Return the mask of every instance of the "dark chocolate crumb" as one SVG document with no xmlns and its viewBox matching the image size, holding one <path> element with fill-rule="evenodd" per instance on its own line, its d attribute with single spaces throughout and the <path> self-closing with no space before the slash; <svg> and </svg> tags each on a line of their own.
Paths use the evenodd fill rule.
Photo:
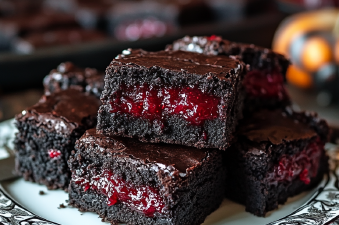
<svg viewBox="0 0 339 225">
<path fill-rule="evenodd" d="M 65 208 L 66 208 L 66 207 L 63 203 L 59 205 L 58 209 Z"/>
<path fill-rule="evenodd" d="M 44 191 L 40 190 L 39 193 L 39 195 L 45 195 L 46 193 Z"/>
</svg>

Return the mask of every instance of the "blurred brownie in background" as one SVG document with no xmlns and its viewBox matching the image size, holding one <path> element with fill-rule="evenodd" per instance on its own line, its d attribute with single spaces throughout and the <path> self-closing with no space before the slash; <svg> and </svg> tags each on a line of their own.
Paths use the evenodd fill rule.
<svg viewBox="0 0 339 225">
<path fill-rule="evenodd" d="M 73 15 L 62 13 L 44 10 L 40 10 L 35 12 L 28 15 L 22 15 L 6 17 L 0 19 L 0 48 L 8 48 L 12 39 L 16 37 L 21 37 L 31 32 L 43 31 L 63 27 L 74 27 L 78 25 Z"/>
<path fill-rule="evenodd" d="M 49 75 L 45 76 L 43 83 L 45 90 L 45 95 L 52 95 L 50 94 L 63 90 L 70 89 L 75 89 L 92 94 L 98 98 L 99 98 L 104 87 L 104 73 L 96 71 L 96 69 L 88 68 L 83 69 L 76 66 L 70 62 L 65 62 L 60 64 L 57 68 L 52 70 Z"/>
<path fill-rule="evenodd" d="M 76 44 L 87 42 L 91 42 L 105 40 L 107 37 L 105 33 L 95 30 L 87 30 L 80 28 L 74 27 L 76 28 L 60 28 L 52 30 L 31 33 L 20 38 L 13 40 L 12 47 L 15 52 L 27 54 L 39 49 L 56 46 Z"/>
<path fill-rule="evenodd" d="M 0 3 L 0 17 L 4 17 L 16 15 L 27 14 L 37 11 L 41 9 L 43 0 L 1 0 Z"/>
<path fill-rule="evenodd" d="M 169 4 L 161 1 L 120 1 L 113 5 L 107 13 L 108 25 L 108 31 L 119 40 L 128 40 L 132 41 L 145 38 L 156 37 L 162 36 L 174 30 L 177 26 L 178 9 L 173 4 Z"/>
</svg>

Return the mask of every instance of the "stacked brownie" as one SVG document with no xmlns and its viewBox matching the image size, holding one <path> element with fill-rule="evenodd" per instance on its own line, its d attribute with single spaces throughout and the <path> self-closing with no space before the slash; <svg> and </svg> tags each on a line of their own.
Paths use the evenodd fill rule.
<svg viewBox="0 0 339 225">
<path fill-rule="evenodd" d="M 173 51 L 148 52 L 141 50 L 131 50 L 115 58 L 106 70 L 105 87 L 101 97 L 102 105 L 98 112 L 98 122 L 97 129 L 89 130 L 76 142 L 74 155 L 70 156 L 69 165 L 72 172 L 72 178 L 69 188 L 70 204 L 82 210 L 97 212 L 104 220 L 113 223 L 122 222 L 132 224 L 200 224 L 221 204 L 225 189 L 226 168 L 223 162 L 222 152 L 216 148 L 225 149 L 230 145 L 237 122 L 241 116 L 243 96 L 242 80 L 246 71 L 243 63 L 234 58 L 225 56 L 207 56 L 196 53 Z"/>
<path fill-rule="evenodd" d="M 241 116 L 243 96 L 242 80 L 245 73 L 244 63 L 226 56 L 207 56 L 199 54 L 180 51 L 164 51 L 156 52 L 132 51 L 127 55 L 119 56 L 113 60 L 106 70 L 105 87 L 101 97 L 102 105 L 98 113 L 98 133 L 117 135 L 127 137 L 133 137 L 145 142 L 179 144 L 201 148 L 218 148 L 224 150 L 229 146 L 238 120 Z"/>
<path fill-rule="evenodd" d="M 258 216 L 264 216 L 269 211 L 277 208 L 278 204 L 282 204 L 286 202 L 287 198 L 313 187 L 322 180 L 324 174 L 328 169 L 328 159 L 324 150 L 324 144 L 328 140 L 329 128 L 326 122 L 320 119 L 314 114 L 304 112 L 300 113 L 294 112 L 291 109 L 287 108 L 283 110 L 261 110 L 254 113 L 241 121 L 238 127 L 234 144 L 224 153 L 224 158 L 228 173 L 225 192 L 226 197 L 246 205 L 246 211 L 250 212 Z"/>
<path fill-rule="evenodd" d="M 128 49 L 114 59 L 107 68 L 103 87 L 103 75 L 92 69 L 81 69 L 68 62 L 61 64 L 44 79 L 45 95 L 39 103 L 16 116 L 18 131 L 15 142 L 17 158 L 16 163 L 17 170 L 25 179 L 44 184 L 51 188 L 69 189 L 69 204 L 83 211 L 97 212 L 103 220 L 111 223 L 146 224 L 201 224 L 209 214 L 218 208 L 225 196 L 245 205 L 248 212 L 261 216 L 283 204 L 288 198 L 314 186 L 321 180 L 328 167 L 324 145 L 328 138 L 329 128 L 325 121 L 318 118 L 314 113 L 295 112 L 288 106 L 290 102 L 283 83 L 288 61 L 282 56 L 260 47 L 229 42 L 216 38 L 185 38 L 187 42 L 192 41 L 209 50 L 194 52 L 176 50 L 176 43 L 165 51 L 149 52 L 138 49 Z M 260 94 L 254 96 L 247 83 L 260 90 Z M 266 88 L 271 85 L 278 88 L 271 92 Z M 97 98 L 101 92 L 100 103 Z M 179 46 L 184 43 L 179 39 Z"/>
</svg>

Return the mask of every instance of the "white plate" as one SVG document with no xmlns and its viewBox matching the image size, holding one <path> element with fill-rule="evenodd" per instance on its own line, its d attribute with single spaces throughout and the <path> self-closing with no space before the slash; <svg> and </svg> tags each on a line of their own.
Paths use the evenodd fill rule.
<svg viewBox="0 0 339 225">
<path fill-rule="evenodd" d="M 63 225 L 73 225 L 77 224 L 86 225 L 98 225 L 103 224 L 97 214 L 88 212 L 80 212 L 75 208 L 59 208 L 60 204 L 67 205 L 68 194 L 60 190 L 52 190 L 50 191 L 44 186 L 29 182 L 27 182 L 22 179 L 15 179 L 17 180 L 7 181 L 1 183 L 6 191 L 19 203 L 32 212 L 44 218 Z M 262 218 L 254 216 L 252 214 L 245 212 L 245 207 L 229 200 L 225 199 L 219 209 L 205 219 L 204 225 L 242 225 L 246 224 L 257 225 L 261 225 L 266 224 L 281 218 L 293 212 L 297 208 L 309 200 L 314 192 L 314 191 L 305 192 L 293 198 L 290 198 L 287 203 L 278 207 L 280 208 L 269 213 L 266 218 Z M 44 196 L 39 194 L 40 190 L 44 192 Z"/>
</svg>

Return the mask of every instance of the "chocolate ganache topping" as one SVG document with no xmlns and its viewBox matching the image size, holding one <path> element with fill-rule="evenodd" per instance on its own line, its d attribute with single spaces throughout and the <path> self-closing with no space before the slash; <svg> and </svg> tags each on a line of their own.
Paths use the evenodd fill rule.
<svg viewBox="0 0 339 225">
<path fill-rule="evenodd" d="M 86 142 L 91 143 L 98 144 L 100 151 L 106 151 L 112 154 L 116 155 L 120 155 L 122 157 L 129 157 L 141 160 L 143 163 L 148 164 L 146 163 L 152 164 L 156 163 L 157 165 L 162 164 L 167 167 L 172 166 L 181 173 L 185 173 L 192 168 L 199 165 L 204 159 L 208 157 L 208 151 L 216 151 L 218 150 L 204 149 L 197 149 L 192 147 L 188 147 L 179 145 L 159 144 L 145 143 L 140 142 L 134 139 L 114 136 L 109 137 L 101 134 L 97 134 L 95 129 L 91 129 L 86 131 L 84 135 L 81 139 Z"/>
<path fill-rule="evenodd" d="M 75 129 L 81 126 L 87 127 L 86 119 L 90 117 L 96 117 L 97 112 L 100 105 L 100 101 L 96 97 L 86 94 L 74 89 L 69 89 L 67 90 L 61 91 L 53 94 L 49 96 L 43 96 L 38 103 L 31 107 L 25 110 L 20 114 L 15 117 L 19 120 L 35 120 L 45 127 L 58 133 L 69 134 Z"/>
<path fill-rule="evenodd" d="M 266 110 L 262 110 L 255 113 L 249 118 L 242 120 L 239 126 L 238 130 L 238 134 L 245 137 L 250 140 L 254 142 L 259 142 L 268 141 L 274 144 L 279 144 L 283 142 L 283 140 L 288 141 L 303 139 L 308 139 L 313 137 L 318 134 L 310 127 L 306 124 L 301 123 L 295 120 L 291 116 L 287 116 L 284 112 L 280 110 L 270 111 Z"/>
<path fill-rule="evenodd" d="M 112 64 L 118 63 L 122 63 L 127 65 L 133 63 L 131 64 L 137 65 L 148 68 L 155 66 L 161 67 L 161 68 L 173 71 L 181 71 L 185 70 L 189 73 L 200 75 L 214 74 L 220 79 L 226 79 L 236 73 L 239 69 L 244 68 L 245 64 L 236 59 L 236 57 L 220 56 L 209 56 L 191 52 L 177 51 L 170 51 L 148 52 L 139 49 L 135 50 L 129 49 L 131 50 L 125 50 L 122 54 L 117 56 L 112 62 Z"/>
</svg>

